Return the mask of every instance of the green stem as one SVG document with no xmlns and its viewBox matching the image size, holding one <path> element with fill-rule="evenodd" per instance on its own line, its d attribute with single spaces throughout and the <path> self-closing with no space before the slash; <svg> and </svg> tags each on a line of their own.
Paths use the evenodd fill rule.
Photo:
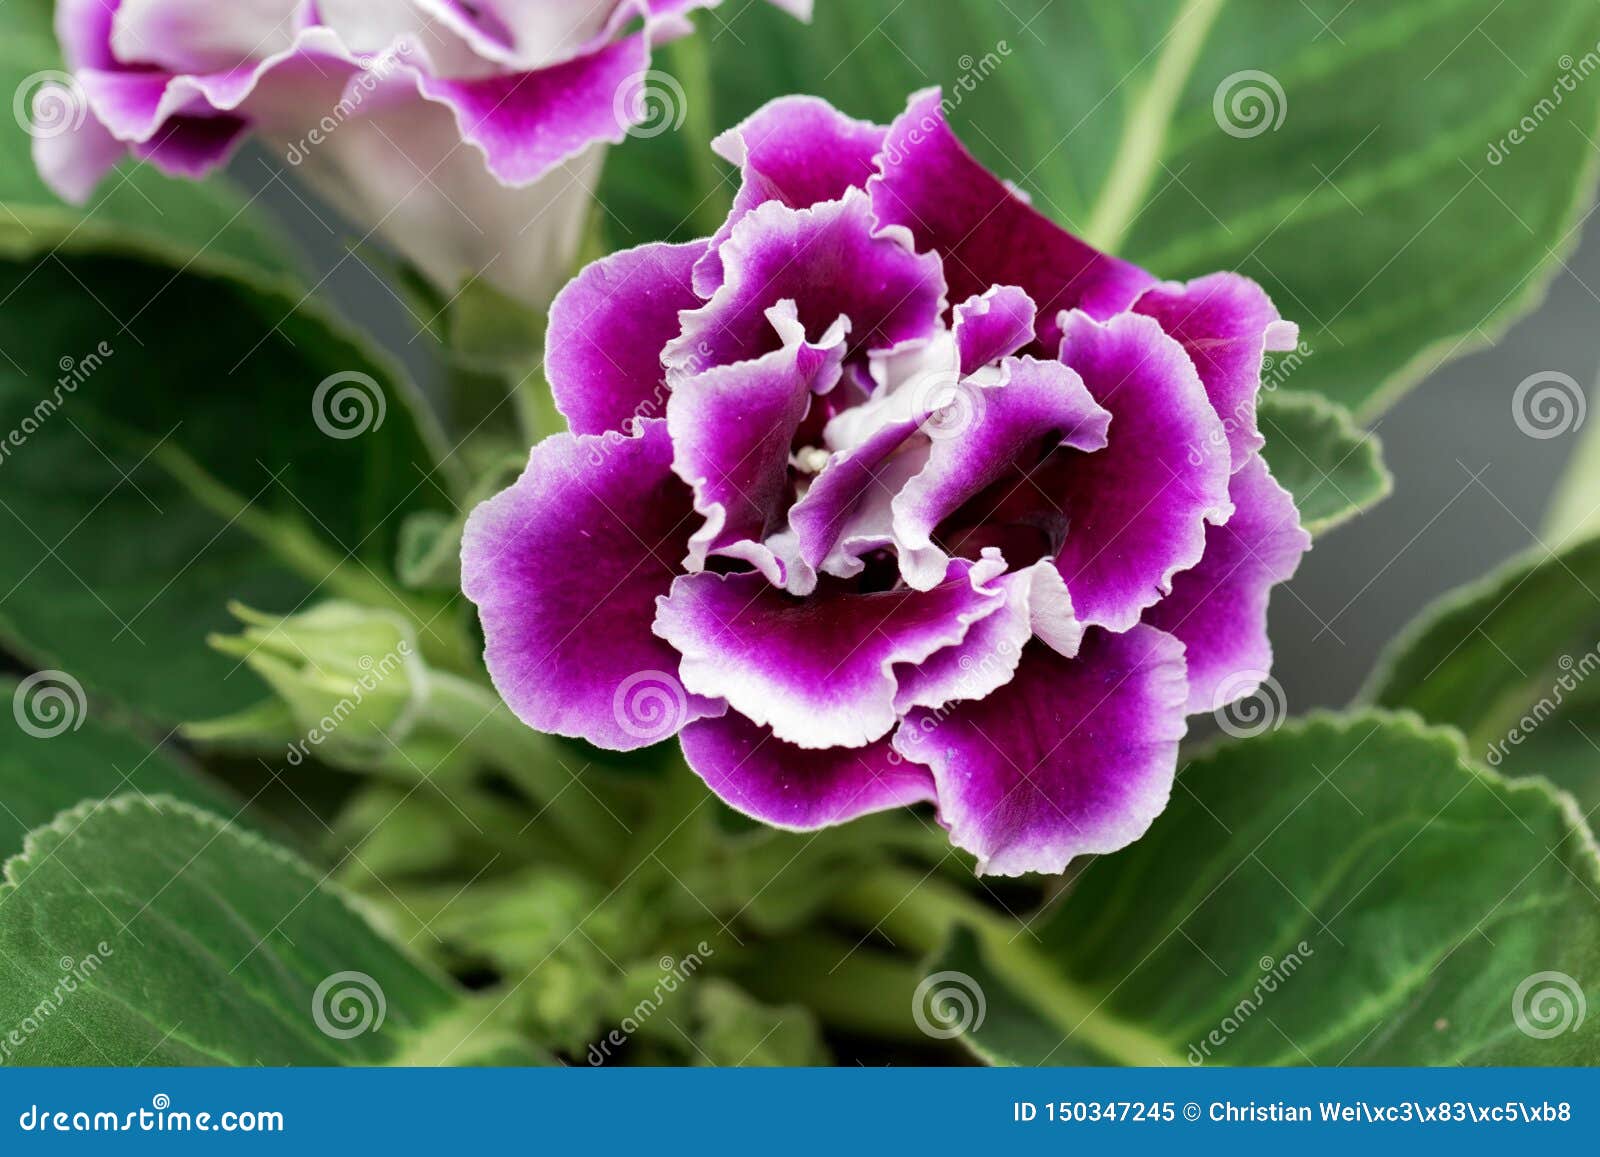
<svg viewBox="0 0 1600 1157">
<path fill-rule="evenodd" d="M 463 678 L 436 672 L 431 676 L 424 720 L 460 738 L 463 745 L 510 779 L 540 807 L 542 817 L 547 819 L 586 856 L 593 866 L 609 870 L 621 855 L 626 828 L 584 784 L 576 781 L 579 773 L 566 767 L 553 741 L 521 723 L 490 689 Z"/>
<path fill-rule="evenodd" d="M 1015 921 L 998 914 L 961 889 L 941 879 L 896 868 L 884 868 L 870 875 L 840 897 L 836 903 L 842 915 L 878 930 L 918 955 L 930 955 L 941 949 L 956 926 L 966 925 L 978 936 L 986 963 L 1008 986 L 1049 1017 L 1060 1030 L 1110 1060 L 1134 1066 L 1181 1066 L 1187 1061 L 1165 1041 L 1105 1010 L 1103 999 L 1067 979 L 1059 967 L 1033 949 L 1030 936 Z"/>
</svg>

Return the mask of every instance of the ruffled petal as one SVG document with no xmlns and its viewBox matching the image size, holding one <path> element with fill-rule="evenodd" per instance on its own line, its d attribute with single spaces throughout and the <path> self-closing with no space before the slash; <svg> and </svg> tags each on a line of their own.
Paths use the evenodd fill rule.
<svg viewBox="0 0 1600 1157">
<path fill-rule="evenodd" d="M 689 490 L 670 471 L 671 447 L 664 421 L 645 422 L 634 438 L 555 435 L 533 448 L 527 469 L 514 485 L 474 510 L 465 529 L 462 552 L 462 591 L 478 606 L 486 640 L 485 660 L 497 690 L 516 714 L 533 729 L 585 739 L 609 750 L 630 750 L 667 738 L 691 720 L 719 713 L 722 705 L 686 692 L 678 679 L 678 653 L 651 632 L 658 597 L 668 592 L 693 525 Z"/>
<path fill-rule="evenodd" d="M 948 405 L 949 418 L 928 428 L 932 447 L 926 466 L 900 490 L 891 503 L 902 577 L 914 588 L 924 589 L 942 580 L 948 555 L 933 536 L 942 523 L 998 480 L 1041 460 L 1061 446 L 1092 452 L 1106 446 L 1111 415 L 1096 402 L 1077 374 L 1060 363 L 1009 357 L 1002 362 L 1000 381 L 986 389 L 973 378 L 959 383 Z M 1032 487 L 1027 478 L 1017 478 L 1008 489 Z M 1031 559 L 1007 559 L 1025 565 L 1050 551 L 1043 549 Z"/>
<path fill-rule="evenodd" d="M 813 394 L 827 393 L 839 380 L 844 352 L 844 326 L 838 324 L 817 344 L 809 343 L 794 316 L 793 303 L 785 302 L 771 310 L 773 322 L 785 336 L 783 348 L 752 361 L 715 367 L 676 382 L 667 405 L 668 428 L 675 448 L 674 471 L 694 489 L 696 510 L 706 521 L 690 540 L 688 569 L 702 570 L 710 553 L 741 558 L 754 564 L 773 584 L 787 585 L 793 593 L 806 593 L 815 578 L 794 581 L 764 541 L 785 526 L 792 441 L 811 407 Z"/>
<path fill-rule="evenodd" d="M 420 74 L 416 81 L 422 95 L 452 110 L 462 139 L 481 151 L 490 172 L 503 183 L 516 186 L 528 184 L 598 141 L 621 143 L 629 128 L 647 118 L 649 110 L 618 96 L 647 71 L 650 57 L 649 36 L 640 32 L 551 67 L 529 72 L 493 75 L 475 79 L 450 79 Z"/>
<path fill-rule="evenodd" d="M 837 414 L 823 429 L 823 443 L 830 452 L 820 471 L 790 512 L 790 526 L 795 530 L 800 551 L 810 566 L 841 578 L 861 574 L 863 554 L 893 544 L 892 500 L 908 480 L 924 469 L 930 442 L 918 432 L 940 408 L 951 402 L 959 379 L 956 344 L 946 332 L 927 341 L 914 342 L 870 359 L 878 391 L 866 400 Z"/>
<path fill-rule="evenodd" d="M 912 96 L 906 111 L 891 126 L 879 162 L 880 174 L 868 184 L 878 220 L 910 229 L 919 251 L 937 252 L 943 260 L 952 298 L 962 299 L 1001 284 L 1022 287 L 1038 307 L 1036 333 L 1042 351 L 1054 351 L 1059 335 L 1058 314 L 1065 309 L 1081 309 L 1099 319 L 1124 311 L 1154 279 L 1135 266 L 1099 252 L 1038 213 L 969 154 L 945 122 L 939 90 L 929 89 Z"/>
<path fill-rule="evenodd" d="M 1078 653 L 1085 629 L 1076 619 L 1066 586 L 1050 560 L 1042 560 L 1033 566 L 1001 576 L 990 585 L 1003 591 L 1005 599 L 1002 609 L 972 624 L 962 642 L 939 651 L 918 666 L 898 668 L 895 708 L 902 715 L 918 707 L 937 708 L 958 700 L 981 699 L 1009 682 L 1017 669 L 1028 641 L 1036 636 L 1067 658 Z M 985 557 L 999 556 L 992 548 Z"/>
<path fill-rule="evenodd" d="M 740 168 L 742 181 L 730 214 L 696 267 L 694 281 L 697 292 L 709 299 L 724 279 L 719 249 L 741 218 L 760 205 L 773 200 L 795 209 L 842 198 L 850 187 L 863 189 L 875 170 L 875 159 L 884 139 L 885 127 L 847 117 L 827 102 L 811 96 L 786 96 L 775 99 L 713 140 L 713 149 L 728 162 Z"/>
<path fill-rule="evenodd" d="M 1182 345 L 1194 364 L 1216 412 L 1222 419 L 1230 450 L 1231 470 L 1236 471 L 1265 443 L 1257 427 L 1256 404 L 1265 352 L 1294 350 L 1299 337 L 1296 325 L 1283 320 L 1265 291 L 1251 279 L 1223 271 L 1182 284 L 1162 284 L 1149 289 L 1133 304 L 1134 311 L 1153 318 Z"/>
<path fill-rule="evenodd" d="M 770 825 L 790 830 L 808 831 L 851 820 L 870 813 L 934 800 L 934 786 L 930 770 L 899 755 L 885 738 L 867 746 L 804 750 L 774 737 L 771 731 L 731 712 L 721 719 L 696 721 L 685 728 L 680 737 L 687 762 L 714 793 L 739 812 Z"/>
<path fill-rule="evenodd" d="M 766 310 L 783 300 L 794 300 L 807 334 L 817 339 L 842 316 L 850 323 L 850 352 L 882 350 L 934 334 L 944 307 L 944 282 L 937 257 L 913 253 L 904 230 L 877 231 L 866 195 L 849 189 L 844 198 L 795 211 L 777 200 L 764 203 L 741 219 L 721 249 L 725 281 L 703 307 L 683 315 L 683 334 L 666 348 L 664 360 L 674 372 L 693 373 L 709 367 L 758 357 L 778 347 L 778 337 L 766 318 Z"/>
<path fill-rule="evenodd" d="M 1060 873 L 1077 855 L 1113 852 L 1140 837 L 1167 804 L 1176 768 L 1179 743 L 1185 732 L 1184 704 L 1187 697 L 1182 644 L 1165 633 L 1141 624 L 1125 634 L 1090 630 L 1076 658 L 1069 660 L 1038 641 L 1028 645 L 1014 678 L 984 699 L 966 701 L 944 711 L 913 711 L 895 735 L 894 745 L 904 756 L 930 766 L 937 788 L 940 820 L 950 831 L 952 842 L 978 856 L 979 872 L 1013 876 L 1028 872 Z"/>
<path fill-rule="evenodd" d="M 1026 292 L 1014 286 L 995 285 L 981 295 L 971 297 L 953 310 L 953 334 L 959 354 L 959 371 L 965 377 L 993 362 L 1016 353 L 1033 340 L 1037 310 Z"/>
<path fill-rule="evenodd" d="M 1205 553 L 1198 566 L 1175 577 L 1172 593 L 1148 612 L 1145 621 L 1174 635 L 1187 646 L 1190 713 L 1211 712 L 1255 693 L 1271 668 L 1272 652 L 1267 632 L 1267 613 L 1271 587 L 1292 578 L 1312 540 L 1301 524 L 1292 498 L 1272 477 L 1263 458 L 1255 456 L 1230 481 L 1230 495 L 1236 510 L 1226 524 L 1207 528 Z"/>
<path fill-rule="evenodd" d="M 665 416 L 668 396 L 660 350 L 680 331 L 679 312 L 702 304 L 689 283 L 695 259 L 705 251 L 703 241 L 680 245 L 653 243 L 612 254 L 589 265 L 557 295 L 551 307 L 548 331 L 546 369 L 555 403 L 575 434 L 628 431 L 634 419 Z"/>
<path fill-rule="evenodd" d="M 1078 311 L 1063 316 L 1062 360 L 1079 373 L 1093 398 L 1112 414 L 1107 448 L 1091 455 L 1068 455 L 1039 475 L 1039 486 L 1061 498 L 1067 517 L 1067 533 L 1056 560 L 1083 622 L 1124 631 L 1170 590 L 1174 574 L 1198 563 L 1205 547 L 1205 521 L 1222 522 L 1230 515 L 1227 457 L 1200 448 L 1224 445 L 1222 426 L 1186 353 L 1153 320 L 1128 313 L 1101 324 Z"/>
<path fill-rule="evenodd" d="M 787 595 L 758 574 L 697 574 L 679 578 L 661 604 L 654 629 L 681 652 L 683 685 L 699 695 L 726 699 L 732 708 L 759 725 L 770 726 L 778 737 L 808 749 L 863 746 L 885 736 L 896 724 L 894 665 L 919 663 L 941 648 L 961 642 L 972 623 L 1000 609 L 1004 595 L 987 586 L 999 564 L 952 563 L 949 580 L 930 591 L 893 590 L 860 594 L 851 583 L 828 582 L 804 599 Z"/>
</svg>

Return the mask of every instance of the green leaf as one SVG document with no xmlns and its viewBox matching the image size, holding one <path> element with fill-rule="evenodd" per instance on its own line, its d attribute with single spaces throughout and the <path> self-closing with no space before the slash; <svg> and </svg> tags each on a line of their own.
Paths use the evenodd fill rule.
<svg viewBox="0 0 1600 1157">
<path fill-rule="evenodd" d="M 302 279 L 295 253 L 221 178 L 198 182 L 166 178 L 149 165 L 127 162 L 108 178 L 85 206 L 75 208 L 60 201 L 39 179 L 32 157 L 32 141 L 23 125 L 10 120 L 0 127 L 0 255 L 18 259 L 54 249 L 64 254 L 117 253 L 142 256 L 168 264 L 249 279 Z M 85 111 L 80 91 L 64 87 L 60 53 L 52 30 L 52 0 L 14 0 L 0 8 L 0 86 L 28 111 L 41 88 L 54 82 L 66 116 Z M 48 131 L 54 121 L 40 120 L 40 131 Z"/>
<path fill-rule="evenodd" d="M 48 823 L 58 813 L 84 801 L 125 794 L 169 795 L 228 816 L 236 816 L 243 802 L 197 776 L 167 744 L 147 740 L 102 718 L 97 705 L 86 704 L 71 676 L 55 671 L 27 686 L 9 678 L 0 678 L 0 710 L 11 709 L 0 732 L 0 858 L 20 852 L 27 832 Z M 24 730 L 20 720 L 27 720 L 30 730 Z"/>
<path fill-rule="evenodd" d="M 1550 502 L 1543 528 L 1544 540 L 1556 547 L 1600 532 L 1600 419 L 1589 423 L 1573 449 L 1562 477 Z M 1580 389 L 1560 393 L 1570 401 L 1565 407 L 1556 409 L 1557 423 L 1532 427 L 1542 431 L 1548 428 L 1555 437 L 1581 427 L 1587 417 L 1588 399 Z"/>
<path fill-rule="evenodd" d="M 1600 595 L 1600 536 L 1593 536 L 1554 552 L 1540 545 L 1482 579 L 1433 603 L 1384 653 L 1361 698 L 1384 707 L 1411 708 L 1429 721 L 1456 726 L 1466 735 L 1471 757 L 1511 774 L 1542 774 L 1576 793 L 1586 813 L 1600 806 Z"/>
<path fill-rule="evenodd" d="M 1177 1064 L 1593 1064 L 1600 1059 L 1600 1024 L 1578 1016 L 1580 995 L 1592 1009 L 1600 998 L 1600 861 L 1591 835 L 1565 798 L 1537 781 L 1510 781 L 1469 764 L 1453 732 L 1424 728 L 1409 717 L 1373 713 L 1343 718 L 1319 717 L 1220 748 L 1182 771 L 1170 805 L 1146 836 L 1122 852 L 1094 861 L 1060 902 L 1026 931 L 999 926 L 956 937 L 929 969 L 919 1010 L 937 1032 L 963 1027 L 978 1055 L 997 1063 L 1064 1064 L 1109 1060 Z"/>
<path fill-rule="evenodd" d="M 283 850 L 173 798 L 122 797 L 73 809 L 30 835 L 23 853 L 9 861 L 0 891 L 0 1024 L 16 1027 L 0 1043 L 9 1063 L 121 1065 L 430 1064 L 535 1059 L 535 1053 L 485 1023 L 489 1008 L 454 991 L 378 933 L 316 871 Z"/>
<path fill-rule="evenodd" d="M 1393 479 L 1383 462 L 1381 445 L 1375 435 L 1360 429 L 1347 411 L 1317 395 L 1281 391 L 1264 395 L 1259 406 L 1259 423 L 1266 440 L 1264 453 L 1276 479 L 1293 494 L 1304 526 L 1314 534 L 1323 534 L 1383 500 L 1392 490 Z"/>
<path fill-rule="evenodd" d="M 225 715 L 261 699 L 264 689 L 236 660 L 205 648 L 207 633 L 228 627 L 227 600 L 288 613 L 312 598 L 341 597 L 387 607 L 430 625 L 420 643 L 456 662 L 468 649 L 441 603 L 402 593 L 390 572 L 403 519 L 418 510 L 448 508 L 453 477 L 435 465 L 438 440 L 406 377 L 309 304 L 290 295 L 121 259 L 50 259 L 0 267 L 0 510 L 11 545 L 0 559 L 0 636 L 39 667 L 66 667 L 88 687 L 165 722 Z"/>
<path fill-rule="evenodd" d="M 1439 363 L 1481 344 L 1536 302 L 1557 261 L 1572 250 L 1594 180 L 1598 86 L 1577 78 L 1592 59 L 1571 60 L 1600 41 L 1600 10 L 1559 0 L 1396 0 L 1383 4 L 1266 0 L 944 0 L 933 19 L 922 4 L 856 0 L 820 5 L 809 28 L 762 4 L 706 21 L 713 85 L 686 102 L 696 115 L 724 128 L 783 92 L 816 92 L 853 115 L 884 121 L 902 111 L 908 93 L 942 84 L 958 133 L 993 170 L 1020 184 L 1043 213 L 1168 279 L 1233 268 L 1259 280 L 1301 329 L 1311 351 L 1293 384 L 1368 415 Z M 681 131 L 614 150 L 601 194 L 617 244 L 704 231 L 704 197 L 726 208 L 736 176 L 709 190 L 697 171 L 701 134 Z M 1217 115 L 1252 85 L 1252 74 L 1270 106 L 1265 123 Z M 1526 116 L 1540 123 L 1496 165 L 1489 154 Z"/>
</svg>

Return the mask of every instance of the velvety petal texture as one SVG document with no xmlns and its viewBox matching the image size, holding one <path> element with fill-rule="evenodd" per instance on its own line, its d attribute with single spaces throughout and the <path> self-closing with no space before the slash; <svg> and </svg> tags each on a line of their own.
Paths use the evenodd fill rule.
<svg viewBox="0 0 1600 1157">
<path fill-rule="evenodd" d="M 720 705 L 686 692 L 678 679 L 680 654 L 652 633 L 657 598 L 670 591 L 694 524 L 690 492 L 671 471 L 672 446 L 663 420 L 645 421 L 638 436 L 627 438 L 557 435 L 534 448 L 527 469 L 513 486 L 472 511 L 463 535 L 463 592 L 478 606 L 487 639 L 485 659 L 503 699 L 527 724 L 540 730 L 584 739 L 609 749 L 628 750 L 667 738 L 692 719 L 719 711 Z"/>
<path fill-rule="evenodd" d="M 618 713 L 644 679 L 693 769 L 730 807 L 773 826 L 807 831 L 885 809 L 924 803 L 985 873 L 1063 872 L 1075 856 L 1113 851 L 1140 837 L 1168 801 L 1188 717 L 1250 692 L 1269 670 L 1266 601 L 1310 546 L 1290 496 L 1269 476 L 1254 412 L 1265 353 L 1291 347 L 1297 335 L 1258 285 L 1230 272 L 1173 284 L 1092 248 L 1039 214 L 970 156 L 946 125 L 938 92 L 923 93 L 887 128 L 852 118 L 811 97 L 775 100 L 716 140 L 741 182 L 730 215 L 707 240 L 626 250 L 590 265 L 553 303 L 547 363 L 553 394 L 573 431 L 540 444 L 523 479 L 472 517 L 463 555 L 467 594 L 480 606 L 495 685 L 529 724 L 615 748 L 637 747 L 648 729 Z M 570 62 L 618 42 L 604 30 Z"/>
<path fill-rule="evenodd" d="M 932 768 L 942 821 L 950 830 L 953 843 L 976 855 L 981 873 L 1061 872 L 1075 855 L 1112 852 L 1137 839 L 1166 805 L 1175 773 L 1178 745 L 1185 733 L 1184 708 L 1187 693 L 1182 645 L 1167 634 L 1143 625 L 1121 634 L 1092 630 L 1075 658 L 1068 659 L 1041 643 L 1030 644 L 1013 679 L 988 697 L 960 704 L 943 716 L 920 710 L 911 714 L 894 739 L 896 750 Z"/>
<path fill-rule="evenodd" d="M 900 757 L 886 738 L 863 746 L 807 750 L 785 742 L 736 713 L 691 723 L 680 736 L 687 762 L 717 795 L 741 813 L 781 829 L 809 831 L 850 820 L 869 813 L 935 800 L 934 780 L 928 768 Z"/>
</svg>

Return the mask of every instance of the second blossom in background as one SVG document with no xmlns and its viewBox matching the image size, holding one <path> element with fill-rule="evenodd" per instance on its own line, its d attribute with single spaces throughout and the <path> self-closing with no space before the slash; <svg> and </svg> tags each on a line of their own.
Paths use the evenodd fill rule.
<svg viewBox="0 0 1600 1157">
<path fill-rule="evenodd" d="M 34 158 L 47 182 L 66 199 L 83 202 L 117 162 L 130 154 L 178 177 L 200 177 L 221 166 L 252 133 L 263 139 L 352 221 L 382 236 L 448 296 L 476 275 L 518 300 L 542 305 L 567 277 L 607 144 L 619 142 L 650 111 L 638 95 L 656 43 L 691 32 L 688 13 L 721 0 L 611 0 L 577 4 L 556 0 L 275 0 L 58 0 L 55 26 L 84 116 L 69 118 L 67 131 L 36 134 Z M 801 17 L 809 16 L 810 0 L 773 0 Z"/>
</svg>

